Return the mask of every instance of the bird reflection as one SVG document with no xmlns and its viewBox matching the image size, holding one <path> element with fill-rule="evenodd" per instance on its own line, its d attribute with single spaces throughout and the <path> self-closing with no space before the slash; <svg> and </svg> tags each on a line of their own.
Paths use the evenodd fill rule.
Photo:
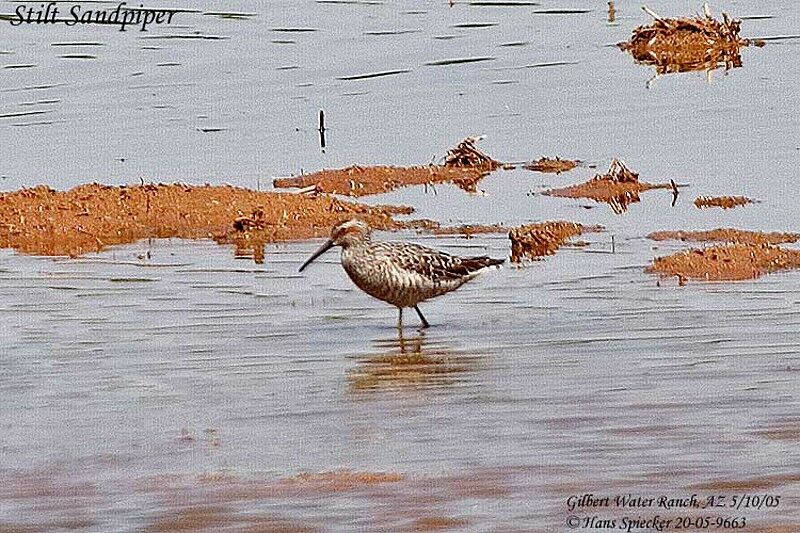
<svg viewBox="0 0 800 533">
<path fill-rule="evenodd" d="M 470 375 L 476 371 L 481 359 L 480 355 L 453 351 L 445 343 L 426 338 L 425 332 L 421 330 L 418 334 L 411 336 L 404 336 L 401 331 L 396 337 L 374 340 L 373 345 L 380 353 L 358 357 L 356 368 L 350 371 L 348 378 L 352 392 L 387 390 L 434 388 L 462 384 L 468 381 Z"/>
</svg>

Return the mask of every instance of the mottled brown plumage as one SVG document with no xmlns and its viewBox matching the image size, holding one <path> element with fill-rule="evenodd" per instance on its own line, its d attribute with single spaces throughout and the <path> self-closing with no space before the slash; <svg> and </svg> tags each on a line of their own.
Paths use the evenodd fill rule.
<svg viewBox="0 0 800 533">
<path fill-rule="evenodd" d="M 425 328 L 428 324 L 418 307 L 418 303 L 455 290 L 487 268 L 499 266 L 505 261 L 484 256 L 463 258 L 420 245 L 401 242 L 387 242 L 373 243 L 370 238 L 370 228 L 361 221 L 351 220 L 340 224 L 332 229 L 331 238 L 301 266 L 300 271 L 327 250 L 337 245 L 342 247 L 341 262 L 345 271 L 353 282 L 367 294 L 398 307 L 399 311 L 398 327 L 402 326 L 402 309 L 408 307 L 414 307 Z"/>
</svg>

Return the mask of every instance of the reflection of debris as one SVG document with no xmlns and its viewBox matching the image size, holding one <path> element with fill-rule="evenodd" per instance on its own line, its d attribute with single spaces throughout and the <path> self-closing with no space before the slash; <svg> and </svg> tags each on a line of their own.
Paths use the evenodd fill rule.
<svg viewBox="0 0 800 533">
<path fill-rule="evenodd" d="M 663 18 L 648 8 L 642 8 L 655 19 L 651 24 L 638 27 L 634 30 L 630 40 L 619 44 L 620 48 L 630 53 L 638 63 L 655 66 L 657 75 L 670 73 L 701 70 L 712 70 L 723 66 L 726 70 L 741 66 L 740 48 L 752 44 L 763 45 L 763 43 L 740 38 L 739 34 L 741 22 L 730 18 L 727 14 L 722 13 L 722 20 L 713 19 L 706 4 L 704 15 L 691 18 Z"/>
<path fill-rule="evenodd" d="M 301 195 L 260 192 L 228 186 L 201 186 L 153 184 L 116 187 L 93 184 L 80 186 L 65 192 L 39 187 L 0 194 L 0 248 L 13 248 L 24 253 L 43 255 L 65 255 L 76 256 L 101 250 L 110 245 L 129 243 L 148 238 L 206 238 L 223 232 L 219 242 L 229 242 L 228 234 L 240 238 L 257 235 L 266 242 L 284 241 L 326 235 L 331 227 L 345 218 L 359 217 L 374 227 L 388 229 L 400 226 L 391 216 L 398 213 L 410 213 L 409 208 L 361 205 L 326 196 L 312 197 Z"/>
<path fill-rule="evenodd" d="M 670 183 L 660 184 L 652 184 L 638 181 L 638 174 L 634 173 L 620 160 L 614 159 L 611 164 L 609 170 L 606 174 L 596 176 L 591 180 L 582 184 L 545 191 L 541 194 L 552 196 L 574 198 L 588 198 L 598 202 L 608 203 L 616 214 L 620 214 L 626 211 L 629 205 L 640 201 L 639 193 L 652 189 L 672 189 L 673 187 Z"/>
<path fill-rule="evenodd" d="M 775 232 L 769 233 L 726 228 L 707 231 L 660 231 L 649 234 L 647 238 L 657 241 L 676 240 L 694 242 L 724 242 L 748 244 L 772 244 L 793 243 L 800 240 L 800 234 Z"/>
<path fill-rule="evenodd" d="M 509 235 L 512 245 L 511 261 L 520 262 L 525 258 L 537 259 L 547 255 L 552 255 L 570 238 L 588 232 L 595 232 L 604 230 L 601 226 L 583 226 L 576 223 L 560 221 L 531 224 L 511 229 Z"/>
<path fill-rule="evenodd" d="M 554 173 L 558 174 L 572 170 L 578 165 L 579 161 L 574 160 L 562 159 L 558 157 L 553 158 L 541 157 L 543 158 L 523 166 L 524 169 L 545 173 Z"/>
<path fill-rule="evenodd" d="M 753 203 L 755 202 L 751 199 L 743 196 L 725 196 L 721 197 L 699 197 L 694 200 L 694 205 L 699 208 L 719 207 L 725 209 L 730 209 L 738 206 L 742 206 Z"/>
<path fill-rule="evenodd" d="M 443 165 L 436 165 L 405 167 L 383 166 L 353 166 L 341 169 L 325 170 L 302 176 L 275 179 L 272 184 L 277 188 L 304 188 L 315 186 L 315 191 L 353 196 L 361 196 L 388 192 L 402 186 L 419 185 L 432 185 L 442 183 L 452 183 L 469 192 L 477 192 L 477 182 L 494 170 L 504 165 L 493 159 L 475 146 L 475 142 L 481 138 L 469 137 L 448 151 Z"/>
<path fill-rule="evenodd" d="M 646 270 L 651 273 L 657 273 L 663 276 L 677 276 L 680 284 L 683 284 L 685 279 L 693 279 L 709 281 L 726 281 L 752 279 L 768 273 L 784 270 L 800 268 L 800 250 L 789 250 L 767 244 L 748 244 L 736 243 L 682 251 L 669 256 L 656 258 Z"/>
</svg>

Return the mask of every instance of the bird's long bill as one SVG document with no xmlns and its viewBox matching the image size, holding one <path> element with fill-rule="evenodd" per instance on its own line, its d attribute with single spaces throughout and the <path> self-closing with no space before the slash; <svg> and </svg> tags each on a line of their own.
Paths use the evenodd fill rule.
<svg viewBox="0 0 800 533">
<path fill-rule="evenodd" d="M 329 239 L 316 251 L 312 255 L 309 259 L 304 262 L 303 265 L 299 268 L 299 272 L 302 272 L 307 266 L 333 246 L 333 241 Z"/>
</svg>

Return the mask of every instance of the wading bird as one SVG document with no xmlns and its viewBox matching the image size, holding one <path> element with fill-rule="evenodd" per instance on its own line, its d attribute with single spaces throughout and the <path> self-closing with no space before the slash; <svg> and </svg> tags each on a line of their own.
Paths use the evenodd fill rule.
<svg viewBox="0 0 800 533">
<path fill-rule="evenodd" d="M 313 261 L 334 246 L 341 246 L 341 264 L 350 278 L 361 290 L 374 297 L 399 308 L 398 328 L 402 328 L 403 308 L 415 308 L 424 328 L 428 328 L 429 324 L 418 307 L 419 303 L 455 290 L 485 269 L 501 265 L 505 260 L 486 257 L 458 257 L 424 246 L 402 242 L 372 242 L 370 237 L 371 231 L 368 225 L 361 221 L 353 219 L 339 224 L 332 229 L 331 236 L 300 268 L 300 273 Z"/>
</svg>

